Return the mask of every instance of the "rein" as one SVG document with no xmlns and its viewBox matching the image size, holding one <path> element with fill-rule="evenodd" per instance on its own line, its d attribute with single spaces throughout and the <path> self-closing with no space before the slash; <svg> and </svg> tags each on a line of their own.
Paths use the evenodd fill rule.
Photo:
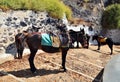
<svg viewBox="0 0 120 82">
<path fill-rule="evenodd" d="M 23 32 L 18 38 L 19 39 L 23 38 L 23 34 L 24 36 Z"/>
</svg>

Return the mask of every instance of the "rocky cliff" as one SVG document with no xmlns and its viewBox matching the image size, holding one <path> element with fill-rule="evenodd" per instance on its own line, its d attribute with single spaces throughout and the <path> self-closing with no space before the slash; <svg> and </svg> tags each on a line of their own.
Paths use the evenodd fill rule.
<svg viewBox="0 0 120 82">
<path fill-rule="evenodd" d="M 88 22 L 91 22 L 95 24 L 99 24 L 100 26 L 100 20 L 102 12 L 104 8 L 104 2 L 101 0 L 63 0 L 63 1 L 66 5 L 70 6 L 73 12 L 73 17 L 77 18 L 81 18 Z"/>
<path fill-rule="evenodd" d="M 120 34 L 120 30 L 118 29 L 109 29 L 111 30 L 107 29 L 104 29 L 104 27 L 102 27 L 100 21 L 101 23 L 101 17 L 103 12 L 106 7 L 112 4 L 119 3 L 120 3 L 120 0 L 63 0 L 63 1 L 66 5 L 70 6 L 73 12 L 73 17 L 78 18 L 82 18 L 84 21 L 89 22 L 95 25 L 93 26 L 98 29 L 99 29 L 101 35 L 112 38 L 115 44 L 120 44 L 120 37 L 118 37 Z"/>
</svg>

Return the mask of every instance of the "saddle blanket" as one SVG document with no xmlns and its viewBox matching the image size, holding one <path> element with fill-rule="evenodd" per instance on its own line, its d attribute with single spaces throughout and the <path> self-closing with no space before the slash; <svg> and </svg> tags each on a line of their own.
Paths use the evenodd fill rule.
<svg viewBox="0 0 120 82">
<path fill-rule="evenodd" d="M 106 42 L 106 39 L 108 38 L 100 38 L 100 42 Z"/>
<path fill-rule="evenodd" d="M 64 36 L 58 35 L 60 36 L 51 35 L 46 33 L 44 33 L 40 35 L 42 36 L 41 42 L 41 45 L 49 46 L 56 47 L 61 47 L 59 46 L 64 47 L 68 46 L 68 39 Z"/>
<path fill-rule="evenodd" d="M 41 35 L 42 37 L 41 41 L 41 45 L 50 46 L 52 46 L 52 42 L 49 34 L 45 33 L 43 33 Z"/>
</svg>

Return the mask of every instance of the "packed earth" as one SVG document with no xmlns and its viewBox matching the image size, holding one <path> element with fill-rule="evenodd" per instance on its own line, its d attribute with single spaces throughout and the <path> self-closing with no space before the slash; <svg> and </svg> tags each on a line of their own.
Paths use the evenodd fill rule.
<svg viewBox="0 0 120 82">
<path fill-rule="evenodd" d="M 97 48 L 97 46 L 91 45 L 90 46 L 88 49 L 81 48 L 74 48 L 69 50 L 67 56 L 66 64 L 67 70 L 67 72 L 61 72 L 64 70 L 60 70 L 61 62 L 61 53 L 55 53 L 51 54 L 43 52 L 40 53 L 42 54 L 37 54 L 34 61 L 35 65 L 37 68 L 37 72 L 33 74 L 29 69 L 30 68 L 29 65 L 28 59 L 29 55 L 24 56 L 22 59 L 16 59 L 0 64 L 0 82 L 100 82 L 101 78 L 102 80 L 102 76 L 104 69 L 104 68 L 107 63 L 111 58 L 113 56 L 119 53 L 120 53 L 120 46 L 114 45 L 113 48 L 113 55 L 110 55 L 110 50 L 107 45 L 103 46 L 101 46 L 101 50 L 96 50 Z"/>
</svg>

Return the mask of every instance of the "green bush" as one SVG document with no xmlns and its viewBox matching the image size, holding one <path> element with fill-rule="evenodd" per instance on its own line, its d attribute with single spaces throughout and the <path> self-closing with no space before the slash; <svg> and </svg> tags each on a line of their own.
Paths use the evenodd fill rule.
<svg viewBox="0 0 120 82">
<path fill-rule="evenodd" d="M 115 28 L 113 29 L 120 28 L 120 4 L 116 4 L 108 6 L 104 12 L 103 13 L 101 23 L 103 28 L 107 28 L 111 29 Z"/>
<path fill-rule="evenodd" d="M 28 10 L 41 11 L 45 11 L 49 13 L 52 17 L 59 18 L 61 19 L 62 18 L 64 13 L 65 13 L 68 19 L 71 19 L 72 13 L 71 9 L 67 6 L 65 5 L 64 4 L 61 0 L 0 0 L 0 9 L 2 5 L 3 6 L 4 6 L 14 10 Z"/>
</svg>

